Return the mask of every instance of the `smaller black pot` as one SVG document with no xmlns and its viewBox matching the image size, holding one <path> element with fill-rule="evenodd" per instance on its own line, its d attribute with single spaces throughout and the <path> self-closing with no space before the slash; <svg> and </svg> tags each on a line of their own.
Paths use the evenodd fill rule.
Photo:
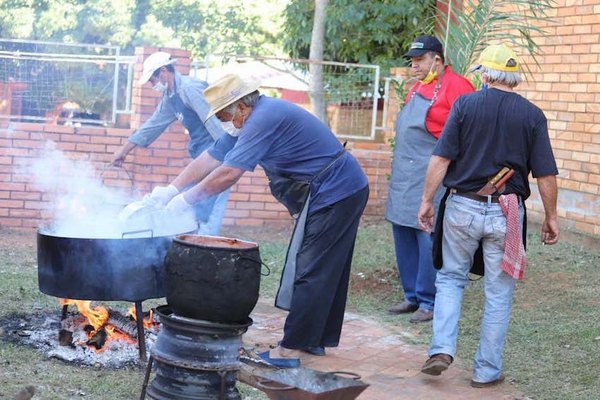
<svg viewBox="0 0 600 400">
<path fill-rule="evenodd" d="M 224 323 L 244 323 L 258 301 L 261 273 L 261 262 L 258 244 L 231 238 L 193 235 L 180 235 L 175 238 L 168 251 L 165 259 L 166 271 L 166 293 L 167 302 L 175 314 L 184 317 Z"/>
</svg>

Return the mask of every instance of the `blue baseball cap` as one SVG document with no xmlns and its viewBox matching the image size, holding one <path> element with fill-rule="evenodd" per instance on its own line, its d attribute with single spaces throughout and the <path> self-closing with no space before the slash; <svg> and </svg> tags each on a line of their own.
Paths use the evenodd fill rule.
<svg viewBox="0 0 600 400">
<path fill-rule="evenodd" d="M 410 50 L 403 56 L 408 58 L 413 57 L 418 57 L 423 55 L 430 51 L 433 51 L 443 55 L 443 47 L 440 41 L 436 37 L 429 35 L 423 35 L 416 38 L 411 45 Z"/>
</svg>

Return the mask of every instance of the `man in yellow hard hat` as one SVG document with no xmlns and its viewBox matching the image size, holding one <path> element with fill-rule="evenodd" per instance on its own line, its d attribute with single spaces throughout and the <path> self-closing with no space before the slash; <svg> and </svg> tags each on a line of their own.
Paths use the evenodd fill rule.
<svg viewBox="0 0 600 400">
<path fill-rule="evenodd" d="M 525 200 L 530 196 L 529 173 L 536 179 L 545 212 L 541 233 L 541 242 L 551 245 L 557 243 L 559 237 L 556 176 L 558 172 L 548 134 L 546 117 L 540 109 L 513 90 L 521 81 L 517 55 L 505 45 L 491 45 L 481 53 L 478 64 L 472 69 L 480 74 L 486 89 L 460 97 L 455 102 L 429 164 L 418 217 L 423 230 L 430 230 L 433 224 L 434 212 L 433 198 L 437 187 L 442 183 L 450 189 L 443 218 L 442 266 L 436 277 L 436 294 L 433 321 L 433 332 L 428 359 L 420 371 L 430 375 L 439 375 L 449 367 L 455 356 L 462 297 L 476 249 L 481 245 L 483 249 L 485 302 L 481 326 L 479 346 L 474 359 L 471 387 L 482 388 L 498 384 L 505 380 L 502 371 L 502 355 L 509 323 L 514 288 L 517 280 L 521 279 L 527 263 L 524 244 L 525 212 Z M 496 186 L 495 176 L 506 168 L 515 172 L 505 184 Z"/>
</svg>

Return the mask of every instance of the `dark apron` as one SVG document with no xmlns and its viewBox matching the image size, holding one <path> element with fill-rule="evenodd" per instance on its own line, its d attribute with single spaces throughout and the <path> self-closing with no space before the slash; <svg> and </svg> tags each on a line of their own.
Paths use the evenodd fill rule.
<svg viewBox="0 0 600 400">
<path fill-rule="evenodd" d="M 293 293 L 296 276 L 296 265 L 297 255 L 304 238 L 304 229 L 308 213 L 310 198 L 310 188 L 311 182 L 315 180 L 336 163 L 345 154 L 345 149 L 336 155 L 334 159 L 308 181 L 299 181 L 280 175 L 265 170 L 266 174 L 269 179 L 269 187 L 274 197 L 286 207 L 296 222 L 289 244 L 285 262 L 280 281 L 280 285 L 275 300 L 275 306 L 285 310 L 289 310 Z"/>
<path fill-rule="evenodd" d="M 214 142 L 212 137 L 195 111 L 185 105 L 175 90 L 172 96 L 166 95 L 166 101 L 175 114 L 177 119 L 182 123 L 189 133 L 190 139 L 187 146 L 190 157 L 195 158 L 207 149 Z M 197 221 L 207 221 L 212 211 L 218 195 L 214 195 L 194 206 Z"/>
</svg>

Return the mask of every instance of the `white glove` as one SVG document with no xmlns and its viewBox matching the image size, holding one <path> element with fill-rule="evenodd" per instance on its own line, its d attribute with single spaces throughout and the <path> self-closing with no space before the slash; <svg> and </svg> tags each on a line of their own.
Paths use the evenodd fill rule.
<svg viewBox="0 0 600 400">
<path fill-rule="evenodd" d="M 179 194 L 179 190 L 174 186 L 170 184 L 171 185 L 165 186 L 159 186 L 155 187 L 149 196 L 149 200 L 159 207 L 164 207 L 172 199 Z"/>
<path fill-rule="evenodd" d="M 192 205 L 187 202 L 184 197 L 183 193 L 174 197 L 166 206 L 165 210 L 170 214 L 174 215 L 188 213 L 193 213 L 194 211 Z"/>
</svg>

